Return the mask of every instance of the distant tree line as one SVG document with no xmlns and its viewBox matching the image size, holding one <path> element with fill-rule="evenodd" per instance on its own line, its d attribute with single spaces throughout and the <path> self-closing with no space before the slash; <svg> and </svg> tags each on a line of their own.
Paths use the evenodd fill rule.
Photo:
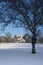
<svg viewBox="0 0 43 65">
<path fill-rule="evenodd" d="M 4 36 L 0 36 L 0 43 L 31 43 L 32 42 L 31 37 L 32 39 L 31 35 L 25 34 L 23 37 L 19 35 L 17 36 L 16 34 L 13 38 L 10 33 L 6 33 L 6 35 Z M 43 37 L 37 37 L 37 43 L 43 43 Z"/>
</svg>

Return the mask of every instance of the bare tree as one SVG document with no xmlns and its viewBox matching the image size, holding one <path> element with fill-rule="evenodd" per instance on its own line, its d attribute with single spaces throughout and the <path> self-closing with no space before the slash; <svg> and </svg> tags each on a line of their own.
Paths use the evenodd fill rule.
<svg viewBox="0 0 43 65">
<path fill-rule="evenodd" d="M 37 32 L 37 29 L 38 27 L 43 25 L 43 0 L 31 0 L 30 2 L 29 0 L 15 0 L 14 1 L 12 0 L 12 2 L 10 2 L 10 5 L 9 5 L 12 10 L 10 10 L 10 12 L 9 12 L 9 10 L 8 11 L 11 17 L 10 18 L 7 22 L 4 20 L 5 21 L 4 24 L 6 24 L 6 27 L 9 24 L 13 22 L 14 23 L 19 20 L 19 23 L 22 25 L 17 24 L 16 27 L 20 26 L 20 27 L 25 27 L 27 30 L 30 30 L 31 33 L 32 33 L 32 53 L 36 53 L 36 51 L 35 51 L 35 43 L 36 43 L 36 32 Z M 13 15 L 10 13 L 13 9 L 14 12 Z M 15 15 L 14 13 L 16 13 Z M 9 9 L 9 8 L 8 9 Z M 12 21 L 13 20 L 13 21 Z M 5 26 L 5 25 L 4 25 Z"/>
<path fill-rule="evenodd" d="M 6 33 L 6 37 L 5 35 L 6 39 L 5 37 L 5 42 L 10 43 L 12 42 L 12 38 L 10 33 Z"/>
</svg>

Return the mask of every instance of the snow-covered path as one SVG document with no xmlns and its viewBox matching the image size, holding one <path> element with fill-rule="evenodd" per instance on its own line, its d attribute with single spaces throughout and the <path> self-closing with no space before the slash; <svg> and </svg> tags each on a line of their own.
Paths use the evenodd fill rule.
<svg viewBox="0 0 43 65">
<path fill-rule="evenodd" d="M 43 65 L 43 45 L 39 45 L 41 46 L 38 46 L 36 50 L 38 52 L 35 54 L 31 54 L 31 48 L 19 48 L 7 49 L 0 49 L 0 65 Z"/>
</svg>

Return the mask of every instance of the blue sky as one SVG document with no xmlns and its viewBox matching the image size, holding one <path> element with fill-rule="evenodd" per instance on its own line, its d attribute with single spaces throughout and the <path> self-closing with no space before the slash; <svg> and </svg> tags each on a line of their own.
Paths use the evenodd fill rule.
<svg viewBox="0 0 43 65">
<path fill-rule="evenodd" d="M 27 32 L 28 31 L 23 28 L 12 28 L 12 25 L 11 24 L 5 28 L 5 31 L 0 30 L 0 36 L 3 36 L 7 33 L 11 33 L 12 38 L 13 36 L 18 34 L 23 35 L 27 33 Z M 6 4 L 5 3 L 0 3 L 0 11 L 2 12 L 4 12 L 5 8 L 2 8 L 5 7 Z M 6 14 L 7 12 L 7 10 L 5 14 L 3 13 L 3 16 L 5 16 L 5 20 L 8 20 L 9 19 Z M 43 28 L 39 28 L 41 29 L 41 36 L 43 36 Z M 4 6 L 1 5 L 3 4 Z M 31 18 L 32 20 L 32 15 Z M 0 28 L 1 30 L 1 26 Z M 29 33 L 30 33 L 30 32 L 29 31 Z"/>
<path fill-rule="evenodd" d="M 7 26 L 4 30 L 5 31 L 0 30 L 0 36 L 3 36 L 7 33 L 11 33 L 12 38 L 15 34 L 16 35 L 19 34 L 23 36 L 25 33 L 26 35 L 26 32 L 24 28 L 19 28 L 21 27 L 17 28 L 13 28 L 12 25 Z"/>
<path fill-rule="evenodd" d="M 4 31 L 3 32 L 0 25 L 0 36 L 3 36 L 7 33 L 11 33 L 11 37 L 12 36 L 19 34 L 22 35 L 26 34 L 26 30 L 23 28 L 18 27 L 20 28 L 12 28 L 12 27 L 11 23 L 10 25 L 6 27 Z M 9 20 L 8 16 L 8 12 L 6 10 L 6 6 L 7 6 L 5 2 L 1 2 L 3 3 L 0 3 L 0 11 L 4 14 L 2 16 L 4 17 L 6 21 Z M 11 11 L 10 10 L 10 12 L 11 12 Z"/>
<path fill-rule="evenodd" d="M 11 33 L 11 36 L 14 37 L 14 35 L 18 35 L 19 34 L 23 36 L 23 35 L 27 33 L 30 34 L 31 34 L 30 31 L 28 32 L 29 31 L 24 28 L 19 27 L 17 28 L 13 28 L 11 24 L 7 26 L 4 30 L 3 32 L 0 28 L 0 36 L 3 36 L 7 33 Z M 43 38 L 43 28 L 41 27 L 40 26 L 41 34 L 40 34 Z"/>
</svg>

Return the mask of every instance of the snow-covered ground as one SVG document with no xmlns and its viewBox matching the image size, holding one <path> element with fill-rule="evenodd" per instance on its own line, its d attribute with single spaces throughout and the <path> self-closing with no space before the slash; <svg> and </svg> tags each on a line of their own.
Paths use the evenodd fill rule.
<svg viewBox="0 0 43 65">
<path fill-rule="evenodd" d="M 41 45 L 37 44 L 36 47 L 36 54 L 31 54 L 31 44 L 26 44 L 25 46 L 25 43 L 23 48 L 23 44 L 22 47 L 20 47 L 21 45 L 18 47 L 18 46 L 14 48 L 14 46 L 13 48 L 14 44 L 13 46 L 9 48 L 10 47 L 7 48 L 6 46 L 6 49 L 4 45 L 2 49 L 1 44 L 0 47 L 1 47 L 0 50 L 0 65 L 43 65 L 43 44 L 39 44 Z M 27 45 L 29 46 L 26 46 Z"/>
<path fill-rule="evenodd" d="M 0 43 L 0 49 L 6 49 L 17 48 L 30 48 L 31 47 L 31 43 Z"/>
</svg>

